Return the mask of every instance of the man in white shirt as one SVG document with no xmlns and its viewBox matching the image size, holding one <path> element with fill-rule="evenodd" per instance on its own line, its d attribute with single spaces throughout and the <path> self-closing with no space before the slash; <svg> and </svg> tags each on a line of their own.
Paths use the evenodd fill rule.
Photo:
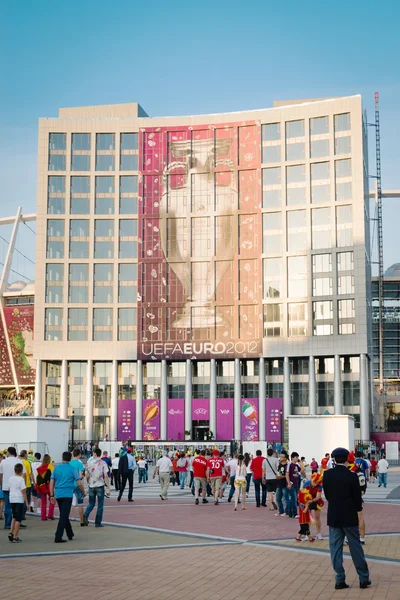
<svg viewBox="0 0 400 600">
<path fill-rule="evenodd" d="M 120 483 L 119 462 L 120 458 L 118 453 L 116 453 L 114 458 L 112 461 L 112 470 L 114 481 L 115 490 L 119 492 Z"/>
<path fill-rule="evenodd" d="M 94 458 L 86 467 L 86 478 L 88 482 L 89 499 L 89 503 L 83 516 L 83 521 L 86 526 L 89 524 L 88 518 L 96 503 L 96 496 L 97 498 L 97 508 L 95 520 L 95 527 L 103 527 L 102 522 L 105 492 L 105 486 L 107 489 L 107 496 L 110 496 L 110 485 L 108 475 L 108 468 L 106 463 L 101 458 L 101 450 L 96 447 L 93 453 Z"/>
<path fill-rule="evenodd" d="M 173 466 L 171 461 L 169 457 L 167 456 L 165 451 L 163 450 L 161 458 L 157 461 L 155 470 L 153 476 L 153 480 L 158 474 L 160 479 L 161 490 L 160 497 L 163 501 L 167 499 L 168 493 L 168 488 L 170 484 L 170 474 L 173 473 Z"/>
<path fill-rule="evenodd" d="M 32 475 L 33 478 L 35 483 L 36 483 L 37 472 L 37 468 L 41 465 L 41 453 L 37 452 L 34 455 L 34 461 L 31 465 Z M 32 512 L 34 512 L 35 505 L 35 501 L 36 499 L 40 499 L 40 495 L 36 491 L 35 485 L 33 485 L 32 488 L 32 497 L 31 501 L 30 510 Z M 37 509 L 39 515 L 41 513 L 40 508 Z"/>
<path fill-rule="evenodd" d="M 15 475 L 14 468 L 16 464 L 23 464 L 21 460 L 17 457 L 17 453 L 15 447 L 9 447 L 7 451 L 7 458 L 0 462 L 0 483 L 4 496 L 4 514 L 5 522 L 4 529 L 8 530 L 11 528 L 12 514 L 11 506 L 9 496 L 9 479 Z M 26 474 L 25 467 L 23 468 L 23 473 Z"/>
<path fill-rule="evenodd" d="M 383 485 L 386 489 L 387 485 L 387 475 L 389 467 L 389 464 L 384 454 L 382 457 L 378 462 L 377 466 L 378 474 L 378 479 L 379 483 L 378 487 L 381 487 Z"/>
<path fill-rule="evenodd" d="M 236 473 L 236 468 L 238 464 L 237 455 L 232 455 L 231 459 L 226 463 L 225 468 L 226 471 L 230 479 L 229 481 L 230 485 L 230 489 L 228 497 L 228 502 L 231 502 L 232 498 L 233 497 L 235 493 L 235 489 L 234 484 Z"/>
</svg>

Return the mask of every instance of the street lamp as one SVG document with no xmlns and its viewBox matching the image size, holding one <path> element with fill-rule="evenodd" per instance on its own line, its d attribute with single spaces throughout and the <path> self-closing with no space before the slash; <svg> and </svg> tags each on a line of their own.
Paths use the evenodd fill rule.
<svg viewBox="0 0 400 600">
<path fill-rule="evenodd" d="M 72 449 L 74 446 L 74 411 L 72 411 L 72 426 L 71 441 Z"/>
<path fill-rule="evenodd" d="M 284 424 L 283 415 L 283 411 L 284 410 L 280 409 L 280 421 L 281 439 L 281 446 L 282 450 L 284 446 Z"/>
</svg>

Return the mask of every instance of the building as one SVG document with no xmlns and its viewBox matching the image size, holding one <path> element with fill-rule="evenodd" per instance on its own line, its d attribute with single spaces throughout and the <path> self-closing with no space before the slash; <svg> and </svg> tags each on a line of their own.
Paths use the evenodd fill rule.
<svg viewBox="0 0 400 600">
<path fill-rule="evenodd" d="M 373 277 L 372 282 L 373 336 L 374 375 L 375 396 L 379 399 L 376 424 L 376 430 L 381 431 L 386 431 L 390 434 L 400 432 L 400 264 L 394 264 L 386 270 L 383 285 L 384 306 L 383 315 L 383 371 L 381 380 L 379 370 L 379 302 L 378 277 Z"/>
<path fill-rule="evenodd" d="M 275 103 L 273 108 L 236 113 L 150 119 L 138 104 L 115 105 L 60 109 L 59 117 L 39 120 L 39 146 L 35 315 L 36 415 L 74 416 L 75 439 L 122 438 L 153 440 L 255 439 L 279 441 L 284 419 L 291 414 L 351 413 L 355 418 L 358 439 L 370 439 L 371 352 L 367 132 L 360 96 Z"/>
</svg>

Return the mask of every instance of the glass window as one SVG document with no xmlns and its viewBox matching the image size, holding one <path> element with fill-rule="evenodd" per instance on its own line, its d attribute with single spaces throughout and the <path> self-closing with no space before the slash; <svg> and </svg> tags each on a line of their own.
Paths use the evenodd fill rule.
<svg viewBox="0 0 400 600">
<path fill-rule="evenodd" d="M 306 212 L 305 210 L 301 210 L 297 211 L 291 211 L 287 213 L 287 246 L 289 252 L 301 251 L 307 249 L 307 235 Z"/>
<path fill-rule="evenodd" d="M 71 176 L 71 194 L 90 194 L 90 176 Z"/>
<path fill-rule="evenodd" d="M 136 308 L 119 308 L 118 311 L 118 341 L 132 341 L 136 340 L 137 324 Z"/>
<path fill-rule="evenodd" d="M 115 158 L 113 154 L 96 154 L 96 171 L 114 171 L 115 169 Z"/>
<path fill-rule="evenodd" d="M 64 269 L 64 264 L 46 264 L 46 303 L 63 303 L 63 291 Z"/>
<path fill-rule="evenodd" d="M 119 221 L 119 233 L 120 237 L 136 237 L 137 235 L 137 220 L 135 219 L 123 219 Z"/>
<path fill-rule="evenodd" d="M 95 308 L 93 311 L 93 341 L 112 341 L 113 333 L 113 310 L 106 308 Z"/>
<path fill-rule="evenodd" d="M 114 270 L 112 264 L 94 264 L 94 303 L 113 303 L 113 284 Z"/>
<path fill-rule="evenodd" d="M 65 151 L 66 149 L 66 134 L 64 133 L 50 133 L 49 136 L 49 150 L 54 150 Z"/>
<path fill-rule="evenodd" d="M 295 138 L 304 137 L 305 133 L 304 122 L 304 120 L 296 120 L 298 121 L 294 121 L 286 122 L 286 139 L 290 139 Z"/>
<path fill-rule="evenodd" d="M 352 205 L 345 205 L 343 206 L 336 206 L 336 225 L 337 247 L 353 246 L 353 233 L 352 210 Z"/>
<path fill-rule="evenodd" d="M 120 179 L 120 193 L 123 194 L 137 194 L 138 192 L 138 177 L 135 175 L 131 175 L 129 176 L 121 176 Z"/>
<path fill-rule="evenodd" d="M 96 362 L 98 361 L 94 362 L 94 377 L 97 378 L 111 378 L 112 364 L 111 362 Z"/>
<path fill-rule="evenodd" d="M 352 271 L 354 268 L 354 257 L 353 252 L 341 252 L 337 254 L 337 266 L 338 272 L 345 271 Z"/>
<path fill-rule="evenodd" d="M 91 134 L 87 133 L 72 133 L 72 151 L 91 151 Z"/>
<path fill-rule="evenodd" d="M 281 145 L 273 145 L 269 146 L 262 146 L 262 163 L 270 164 L 271 163 L 277 163 L 281 162 Z"/>
<path fill-rule="evenodd" d="M 89 269 L 88 264 L 78 263 L 80 264 L 69 264 L 69 303 L 88 303 L 88 289 Z"/>
<path fill-rule="evenodd" d="M 71 159 L 71 170 L 74 171 L 90 171 L 90 154 L 77 154 L 73 153 Z"/>
<path fill-rule="evenodd" d="M 61 363 L 59 362 L 47 362 L 46 365 L 46 377 L 49 378 L 56 378 L 61 377 Z"/>
<path fill-rule="evenodd" d="M 304 142 L 300 142 L 296 143 L 286 143 L 286 160 L 289 161 L 301 160 L 305 158 L 305 147 Z"/>
<path fill-rule="evenodd" d="M 313 281 L 313 296 L 332 296 L 332 259 L 331 254 L 312 255 Z"/>
<path fill-rule="evenodd" d="M 343 137 L 336 137 L 335 140 L 335 153 L 336 155 L 341 154 L 347 154 L 351 153 L 351 138 L 350 136 L 347 136 Z"/>
<path fill-rule="evenodd" d="M 329 156 L 330 153 L 329 148 L 329 139 L 323 139 L 319 140 L 311 140 L 310 145 L 310 152 L 311 158 L 323 158 Z"/>
<path fill-rule="evenodd" d="M 47 236 L 52 238 L 53 237 L 64 237 L 64 220 L 49 219 L 48 221 Z"/>
<path fill-rule="evenodd" d="M 88 310 L 85 308 L 70 308 L 68 311 L 68 340 L 73 341 L 86 341 L 88 337 L 88 330 L 87 332 L 88 325 Z"/>
<path fill-rule="evenodd" d="M 263 182 L 263 208 L 276 208 L 281 206 L 282 199 L 281 182 L 281 170 L 280 166 L 275 168 L 264 169 L 262 170 Z"/>
<path fill-rule="evenodd" d="M 64 220 L 59 220 L 49 219 L 47 223 L 47 258 L 54 259 L 64 258 Z"/>
<path fill-rule="evenodd" d="M 338 276 L 338 294 L 341 295 L 350 294 L 354 294 L 354 276 L 352 275 L 341 275 L 343 276 Z"/>
<path fill-rule="evenodd" d="M 268 124 L 262 125 L 262 140 L 265 141 L 273 141 L 280 140 L 281 138 L 280 127 L 280 123 L 275 123 L 271 124 Z"/>
<path fill-rule="evenodd" d="M 95 222 L 95 238 L 110 237 L 114 237 L 114 220 L 110 219 L 96 219 Z"/>
<path fill-rule="evenodd" d="M 331 247 L 331 238 L 330 234 L 331 228 L 331 209 L 329 208 L 312 209 L 312 249 L 318 249 Z"/>
<path fill-rule="evenodd" d="M 78 219 L 72 219 L 70 222 L 70 237 L 89 237 L 89 220 L 85 219 L 84 220 Z"/>
<path fill-rule="evenodd" d="M 296 165 L 286 167 L 287 187 L 286 193 L 287 197 L 287 205 L 289 206 L 305 204 L 306 200 L 306 186 L 305 188 L 306 176 L 305 165 Z"/>
<path fill-rule="evenodd" d="M 112 175 L 107 177 L 96 177 L 96 184 L 95 209 L 95 214 L 114 214 L 114 201 L 115 183 L 115 179 Z"/>
<path fill-rule="evenodd" d="M 121 154 L 120 157 L 120 170 L 123 171 L 137 171 L 138 169 L 138 154 Z"/>
<path fill-rule="evenodd" d="M 128 263 L 124 264 L 119 264 L 119 294 L 118 303 L 136 303 L 137 299 L 137 263 Z"/>
<path fill-rule="evenodd" d="M 344 159 L 342 160 L 336 160 L 335 163 L 335 175 L 336 179 L 346 178 L 352 176 L 351 165 L 351 159 Z"/>
<path fill-rule="evenodd" d="M 310 119 L 310 134 L 313 135 L 320 135 L 324 134 L 329 133 L 329 118 L 326 116 L 322 117 L 319 117 Z"/>
<path fill-rule="evenodd" d="M 289 337 L 302 336 L 308 336 L 308 324 L 307 303 L 288 303 L 288 315 L 289 333 Z"/>
<path fill-rule="evenodd" d="M 263 259 L 263 295 L 264 299 L 275 298 L 283 297 L 283 267 L 281 258 L 269 258 L 267 259 Z"/>
<path fill-rule="evenodd" d="M 319 301 L 317 302 L 313 302 L 313 335 L 317 336 L 326 335 L 333 335 L 333 305 L 332 301 Z"/>
<path fill-rule="evenodd" d="M 334 124 L 335 134 L 336 132 L 345 131 L 349 131 L 351 128 L 350 113 L 342 113 L 344 114 L 335 115 L 334 120 Z"/>
<path fill-rule="evenodd" d="M 62 341 L 62 331 L 63 309 L 59 308 L 45 308 L 45 341 Z"/>
<path fill-rule="evenodd" d="M 338 300 L 338 305 L 339 334 L 355 334 L 355 304 L 353 298 L 348 300 Z"/>
<path fill-rule="evenodd" d="M 282 215 L 279 211 L 275 213 L 263 213 L 263 253 L 282 253 Z"/>
<path fill-rule="evenodd" d="M 283 329 L 284 325 L 283 320 L 283 308 L 282 304 L 267 304 L 263 306 L 264 324 L 264 330 L 263 337 L 279 337 L 283 336 Z"/>
<path fill-rule="evenodd" d="M 329 203 L 331 195 L 330 192 L 330 162 L 323 162 L 321 163 L 315 163 L 311 164 L 311 203 Z"/>
<path fill-rule="evenodd" d="M 48 181 L 48 214 L 65 214 L 65 176 L 49 176 Z"/>
<path fill-rule="evenodd" d="M 60 407 L 60 385 L 47 384 L 45 394 L 45 407 L 49 409 L 54 409 Z"/>
<path fill-rule="evenodd" d="M 138 134 L 136 133 L 121 133 L 121 150 L 137 150 L 138 148 Z"/>
<path fill-rule="evenodd" d="M 295 165 L 286 167 L 286 171 L 287 181 L 288 184 L 293 183 L 302 183 L 306 181 L 306 176 L 305 165 Z"/>
<path fill-rule="evenodd" d="M 288 257 L 287 261 L 288 269 L 288 297 L 305 297 L 308 295 L 307 290 L 307 256 L 295 256 L 293 257 Z"/>
<path fill-rule="evenodd" d="M 71 179 L 71 193 L 70 212 L 72 215 L 79 214 L 90 214 L 90 176 L 72 176 Z"/>
<path fill-rule="evenodd" d="M 96 150 L 98 151 L 115 150 L 115 134 L 109 133 L 103 133 L 101 134 L 96 134 Z"/>
<path fill-rule="evenodd" d="M 65 171 L 66 169 L 66 158 L 65 154 L 56 154 L 50 153 L 49 157 L 49 161 L 48 170 L 51 171 Z"/>
</svg>

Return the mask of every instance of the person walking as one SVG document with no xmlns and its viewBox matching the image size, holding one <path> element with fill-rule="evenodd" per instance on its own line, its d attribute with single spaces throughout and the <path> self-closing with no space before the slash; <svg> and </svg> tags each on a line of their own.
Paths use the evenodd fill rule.
<svg viewBox="0 0 400 600">
<path fill-rule="evenodd" d="M 202 503 L 205 504 L 209 502 L 206 498 L 207 490 L 207 465 L 206 452 L 205 450 L 201 450 L 200 454 L 195 456 L 193 460 L 194 485 L 195 497 L 195 504 L 198 505 L 199 503 L 199 493 L 201 487 L 202 497 Z"/>
<path fill-rule="evenodd" d="M 224 460 L 220 456 L 220 450 L 214 449 L 212 453 L 212 457 L 208 460 L 207 465 L 207 481 L 210 483 L 213 496 L 214 496 L 214 505 L 219 505 L 219 492 L 222 482 L 222 472 L 224 465 Z"/>
<path fill-rule="evenodd" d="M 56 466 L 51 476 L 50 485 L 50 500 L 53 504 L 57 502 L 59 509 L 59 519 L 55 535 L 55 543 L 64 543 L 67 541 L 62 537 L 65 530 L 69 540 L 73 539 L 74 535 L 69 518 L 72 504 L 72 500 L 75 481 L 82 492 L 83 496 L 87 496 L 82 481 L 80 480 L 78 471 L 72 467 L 70 463 L 72 456 L 68 450 L 62 453 L 62 463 Z"/>
<path fill-rule="evenodd" d="M 265 462 L 265 459 L 262 455 L 262 451 L 257 449 L 256 453 L 256 457 L 252 459 L 250 467 L 253 474 L 253 479 L 255 491 L 256 504 L 257 508 L 261 506 L 266 507 L 267 492 L 266 481 L 263 477 L 263 466 Z M 262 494 L 260 498 L 260 492 L 262 489 Z"/>
<path fill-rule="evenodd" d="M 378 462 L 375 457 L 375 455 L 373 455 L 371 456 L 370 465 L 371 463 L 370 472 L 370 482 L 372 483 L 376 483 L 377 473 L 377 468 Z"/>
<path fill-rule="evenodd" d="M 184 489 L 185 486 L 186 476 L 189 462 L 182 451 L 179 458 L 177 462 L 177 468 L 179 473 L 180 489 Z"/>
<path fill-rule="evenodd" d="M 51 459 L 50 455 L 46 454 L 43 457 L 41 465 L 37 467 L 36 484 L 36 492 L 40 495 L 41 507 L 41 520 L 44 521 L 48 519 L 50 520 L 54 520 L 54 503 L 50 502 L 49 503 L 48 515 L 47 512 L 47 499 L 50 495 L 50 482 L 52 473 L 54 469 L 53 465 L 51 463 Z"/>
<path fill-rule="evenodd" d="M 288 508 L 288 492 L 286 474 L 288 463 L 288 457 L 286 451 L 281 451 L 277 474 L 276 495 L 276 502 L 278 507 L 278 511 L 275 516 L 279 516 L 284 517 L 289 515 Z"/>
<path fill-rule="evenodd" d="M 389 464 L 386 458 L 385 454 L 383 454 L 381 458 L 378 462 L 377 464 L 378 478 L 378 487 L 384 486 L 385 489 L 387 486 L 387 476 L 389 468 Z"/>
<path fill-rule="evenodd" d="M 153 474 L 153 480 L 158 474 L 161 487 L 161 491 L 160 496 L 161 500 L 167 500 L 168 494 L 168 488 L 170 484 L 171 476 L 173 473 L 173 465 L 171 460 L 167 455 L 165 451 L 162 451 L 162 455 L 157 461 L 155 470 Z"/>
<path fill-rule="evenodd" d="M 337 467 L 325 471 L 323 477 L 323 488 L 328 504 L 328 515 L 327 520 L 329 528 L 329 542 L 332 565 L 336 575 L 335 589 L 346 589 L 350 586 L 346 583 L 345 572 L 343 565 L 343 544 L 346 536 L 348 541 L 351 557 L 359 577 L 361 590 L 371 586 L 370 576 L 360 539 L 358 513 L 362 511 L 362 496 L 358 476 L 347 468 L 346 464 L 348 459 L 349 451 L 343 448 L 336 448 L 332 453 Z"/>
<path fill-rule="evenodd" d="M 177 465 L 179 457 L 180 456 L 176 455 L 175 456 L 172 461 L 173 467 L 173 473 L 174 475 L 172 483 L 173 483 L 173 486 L 175 486 L 175 484 L 180 485 L 179 478 L 178 466 Z"/>
<path fill-rule="evenodd" d="M 120 483 L 119 494 L 117 500 L 120 501 L 124 492 L 127 481 L 129 486 L 128 495 L 128 502 L 133 502 L 133 481 L 134 471 L 136 470 L 137 466 L 135 458 L 132 455 L 132 449 L 130 448 L 123 447 L 122 450 L 119 463 Z"/>
<path fill-rule="evenodd" d="M 96 497 L 97 499 L 97 508 L 95 520 L 95 528 L 104 527 L 102 521 L 104 506 L 105 489 L 106 487 L 108 497 L 110 494 L 110 483 L 108 475 L 108 466 L 101 458 L 101 450 L 97 448 L 93 451 L 94 458 L 86 468 L 86 478 L 88 483 L 89 499 L 89 503 L 83 515 L 83 522 L 85 526 L 89 526 L 89 517 L 96 504 Z"/>
<path fill-rule="evenodd" d="M 318 462 L 314 459 L 316 458 L 312 458 L 310 465 L 312 473 L 313 474 L 317 472 L 318 472 L 319 467 Z"/>
<path fill-rule="evenodd" d="M 239 454 L 238 459 L 238 463 L 236 467 L 235 480 L 235 506 L 234 511 L 237 511 L 237 508 L 239 499 L 240 491 L 242 491 L 242 510 L 246 510 L 245 504 L 247 495 L 246 492 L 247 481 L 246 477 L 247 473 L 247 468 L 245 462 L 245 456 Z"/>
<path fill-rule="evenodd" d="M 137 463 L 138 467 L 138 483 L 146 483 L 146 460 L 142 457 L 144 456 L 139 456 Z"/>
<path fill-rule="evenodd" d="M 17 463 L 23 465 L 22 461 L 17 456 L 16 448 L 11 446 L 7 448 L 7 457 L 0 462 L 0 484 L 4 497 L 4 529 L 8 530 L 11 528 L 12 516 L 12 510 L 9 497 L 9 479 L 15 475 L 14 467 Z M 25 473 L 25 469 L 23 466 L 23 473 Z"/>
<path fill-rule="evenodd" d="M 267 456 L 263 463 L 263 470 L 262 477 L 265 484 L 266 491 L 268 495 L 268 504 L 269 510 L 277 510 L 278 507 L 274 500 L 274 492 L 276 495 L 277 485 L 277 480 L 279 464 L 279 459 L 274 456 L 273 448 L 268 448 L 267 452 Z"/>
<path fill-rule="evenodd" d="M 78 512 L 80 520 L 81 527 L 85 526 L 83 506 L 83 495 L 80 488 L 78 486 L 76 482 L 74 488 L 74 492 L 75 502 L 73 499 L 73 506 L 78 505 Z M 82 480 L 84 476 L 85 468 L 81 460 L 81 450 L 76 446 L 72 453 L 73 457 L 70 464 L 73 468 L 77 470 L 81 480 Z"/>
<path fill-rule="evenodd" d="M 28 459 L 28 454 L 27 450 L 21 450 L 19 456 L 19 457 L 22 462 L 24 467 L 25 477 L 25 482 L 26 488 L 25 492 L 28 500 L 28 509 L 25 502 L 23 503 L 22 512 L 22 521 L 26 520 L 26 513 L 29 509 L 29 505 L 31 501 L 32 497 L 32 487 L 35 483 L 32 473 L 31 463 Z"/>
<path fill-rule="evenodd" d="M 20 543 L 19 532 L 24 511 L 25 506 L 25 514 L 27 509 L 29 506 L 28 497 L 26 491 L 25 475 L 23 473 L 24 466 L 17 463 L 14 467 L 14 476 L 11 476 L 9 480 L 9 495 L 12 512 L 11 530 L 9 536 L 9 541 L 15 543 Z"/>
<path fill-rule="evenodd" d="M 246 498 L 248 498 L 252 476 L 251 464 L 252 458 L 249 453 L 245 453 L 244 456 L 244 464 L 246 468 Z"/>
<path fill-rule="evenodd" d="M 31 463 L 31 467 L 34 484 L 32 487 L 32 497 L 30 505 L 30 512 L 34 513 L 36 507 L 38 515 L 42 512 L 38 507 L 38 503 L 40 500 L 40 494 L 37 493 L 36 488 L 37 468 L 42 464 L 41 457 L 41 453 L 37 452 L 34 455 L 34 462 Z"/>
<path fill-rule="evenodd" d="M 119 464 L 119 460 L 120 458 L 118 453 L 116 453 L 114 458 L 112 461 L 112 470 L 114 482 L 115 490 L 119 492 L 120 483 Z"/>
<path fill-rule="evenodd" d="M 229 481 L 230 489 L 228 497 L 228 502 L 232 502 L 231 501 L 234 496 L 235 492 L 234 480 L 235 482 L 236 467 L 238 463 L 237 456 L 235 453 L 227 463 L 225 467 L 228 475 L 229 477 Z"/>
</svg>

